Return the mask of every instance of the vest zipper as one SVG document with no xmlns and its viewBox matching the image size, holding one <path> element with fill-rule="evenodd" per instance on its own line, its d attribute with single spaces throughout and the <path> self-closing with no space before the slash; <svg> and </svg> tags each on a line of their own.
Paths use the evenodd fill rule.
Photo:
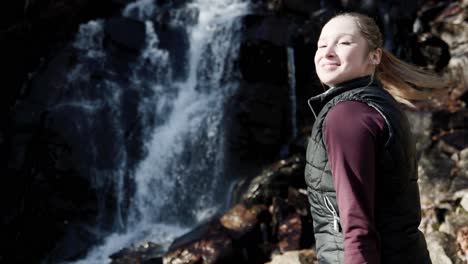
<svg viewBox="0 0 468 264">
<path fill-rule="evenodd" d="M 338 232 L 339 232 L 339 224 L 340 218 L 339 218 L 335 209 L 333 205 L 327 196 L 325 194 L 324 198 L 324 202 L 326 207 L 331 213 L 333 217 L 333 229 Z"/>
<path fill-rule="evenodd" d="M 307 101 L 308 104 L 315 118 L 316 121 L 317 117 L 317 116 L 310 102 L 311 102 L 311 100 L 315 97 L 311 98 L 308 100 Z"/>
</svg>

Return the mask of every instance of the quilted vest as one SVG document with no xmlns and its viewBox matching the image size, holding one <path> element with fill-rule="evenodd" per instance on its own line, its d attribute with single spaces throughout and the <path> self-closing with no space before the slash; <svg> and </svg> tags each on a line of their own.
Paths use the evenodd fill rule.
<svg viewBox="0 0 468 264">
<path fill-rule="evenodd" d="M 308 198 L 311 206 L 318 259 L 320 264 L 329 263 L 344 263 L 343 256 L 343 238 L 340 227 L 338 209 L 335 190 L 323 138 L 323 124 L 328 111 L 339 102 L 353 100 L 365 103 L 379 112 L 385 120 L 388 131 L 388 138 L 381 152 L 377 155 L 376 174 L 376 187 L 375 220 L 380 239 L 381 263 L 403 264 L 408 263 L 431 263 L 424 236 L 418 229 L 421 218 L 420 198 L 419 194 L 415 143 L 412 137 L 408 120 L 400 106 L 392 96 L 382 88 L 379 82 L 367 76 L 345 82 L 322 94 L 311 98 L 308 102 L 316 119 L 309 139 L 306 156 L 305 178 L 307 185 Z"/>
</svg>

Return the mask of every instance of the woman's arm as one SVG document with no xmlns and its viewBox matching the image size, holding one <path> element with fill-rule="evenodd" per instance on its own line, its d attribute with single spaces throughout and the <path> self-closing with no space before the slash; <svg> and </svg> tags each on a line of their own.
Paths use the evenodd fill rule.
<svg viewBox="0 0 468 264">
<path fill-rule="evenodd" d="M 386 130 L 385 119 L 374 109 L 364 103 L 356 101 L 346 101 L 339 103 L 328 112 L 324 124 L 324 139 L 337 197 L 337 202 L 344 241 L 344 259 L 346 264 L 369 263 L 375 264 L 380 262 L 379 236 L 375 226 L 374 210 L 375 202 L 376 158 L 379 148 L 383 147 Z"/>
</svg>

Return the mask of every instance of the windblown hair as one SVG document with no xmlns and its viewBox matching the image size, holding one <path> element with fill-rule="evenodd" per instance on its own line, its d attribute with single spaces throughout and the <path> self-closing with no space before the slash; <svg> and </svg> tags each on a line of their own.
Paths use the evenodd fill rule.
<svg viewBox="0 0 468 264">
<path fill-rule="evenodd" d="M 411 100 L 423 100 L 428 99 L 437 92 L 441 92 L 441 88 L 445 88 L 449 85 L 445 78 L 434 73 L 422 69 L 414 65 L 412 65 L 401 60 L 388 51 L 383 48 L 382 34 L 374 20 L 370 17 L 359 13 L 350 12 L 339 14 L 334 17 L 351 17 L 356 23 L 361 33 L 367 41 L 369 50 L 370 51 L 380 48 L 382 51 L 381 62 L 376 68 L 374 76 L 379 79 L 385 89 L 398 101 L 407 105 L 412 105 Z"/>
</svg>

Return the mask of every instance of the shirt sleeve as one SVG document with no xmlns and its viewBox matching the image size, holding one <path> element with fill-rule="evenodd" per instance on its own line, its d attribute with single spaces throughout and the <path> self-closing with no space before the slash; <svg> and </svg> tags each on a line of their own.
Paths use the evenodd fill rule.
<svg viewBox="0 0 468 264">
<path fill-rule="evenodd" d="M 384 119 L 376 110 L 364 103 L 356 101 L 345 101 L 339 103 L 328 112 L 324 122 L 324 140 L 337 197 L 337 203 L 344 241 L 344 264 L 380 263 L 379 235 L 376 229 L 374 216 L 376 169 L 376 156 L 383 145 L 386 133 L 386 124 Z"/>
</svg>

